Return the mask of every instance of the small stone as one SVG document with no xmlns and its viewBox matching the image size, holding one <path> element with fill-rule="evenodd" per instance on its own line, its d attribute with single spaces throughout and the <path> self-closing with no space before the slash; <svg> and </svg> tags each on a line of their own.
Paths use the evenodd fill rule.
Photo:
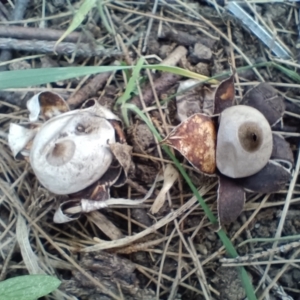
<svg viewBox="0 0 300 300">
<path fill-rule="evenodd" d="M 218 291 L 220 292 L 220 299 L 227 300 L 238 300 L 242 299 L 246 296 L 244 287 L 243 286 L 240 277 L 236 268 L 220 267 L 217 271 L 216 273 L 219 279 Z"/>
<path fill-rule="evenodd" d="M 280 278 L 280 282 L 288 287 L 291 287 L 289 288 L 293 287 L 294 283 L 293 279 L 292 278 L 292 274 L 290 273 L 284 273 Z"/>
<path fill-rule="evenodd" d="M 205 255 L 209 254 L 208 253 L 207 247 L 203 244 L 196 244 L 195 246 L 197 251 L 201 252 L 200 253 L 200 254 Z"/>
<path fill-rule="evenodd" d="M 143 153 L 146 151 L 155 144 L 154 136 L 153 135 L 146 124 L 135 124 L 128 132 L 133 148 L 133 152 L 138 153 Z"/>
<path fill-rule="evenodd" d="M 210 77 L 208 76 L 210 76 L 209 65 L 203 62 L 199 62 L 195 67 L 195 72 L 202 75 Z"/>
<path fill-rule="evenodd" d="M 210 60 L 212 57 L 212 53 L 211 49 L 204 45 L 200 43 L 196 43 L 193 50 L 194 50 L 191 56 L 191 60 L 192 59 L 194 63 L 198 63 L 204 60 Z"/>
<path fill-rule="evenodd" d="M 45 56 L 40 58 L 41 64 L 41 68 L 46 68 L 59 67 L 59 63 L 55 60 L 47 56 Z"/>
<path fill-rule="evenodd" d="M 215 234 L 213 233 L 208 233 L 206 236 L 209 241 L 214 242 L 218 239 L 217 238 Z"/>
<path fill-rule="evenodd" d="M 300 270 L 296 269 L 295 268 L 292 272 L 292 276 L 294 280 L 294 282 L 295 280 L 298 285 L 300 281 Z"/>
<path fill-rule="evenodd" d="M 177 92 L 180 94 L 176 96 L 177 116 L 177 117 L 181 122 L 184 121 L 191 116 L 196 113 L 201 113 L 202 111 L 201 107 L 202 97 L 201 89 L 202 87 L 200 86 L 196 86 L 198 82 L 200 81 L 194 79 L 191 79 L 180 82 Z M 195 86 L 197 87 L 192 88 L 190 88 L 194 86 Z"/>
<path fill-rule="evenodd" d="M 159 52 L 158 52 L 160 57 L 163 59 L 167 57 L 167 56 L 170 51 L 170 46 L 168 45 L 162 45 L 157 47 L 159 47 Z M 153 47 L 153 45 L 150 46 Z"/>
<path fill-rule="evenodd" d="M 13 62 L 14 63 L 9 64 L 9 70 L 20 70 L 31 69 L 31 65 L 26 61 L 25 60 L 21 61 Z"/>
</svg>

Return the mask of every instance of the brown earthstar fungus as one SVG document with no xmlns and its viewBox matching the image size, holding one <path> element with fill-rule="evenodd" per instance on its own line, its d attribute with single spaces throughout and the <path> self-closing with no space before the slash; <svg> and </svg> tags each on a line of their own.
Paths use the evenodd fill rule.
<svg viewBox="0 0 300 300">
<path fill-rule="evenodd" d="M 247 92 L 239 105 L 234 105 L 235 96 L 234 89 L 234 75 L 222 82 L 215 88 L 212 109 L 212 113 L 196 113 L 185 118 L 180 115 L 182 121 L 162 142 L 177 150 L 192 164 L 195 169 L 209 176 L 217 176 L 219 181 L 218 196 L 218 213 L 220 226 L 235 221 L 243 210 L 245 199 L 245 192 L 271 193 L 279 191 L 290 179 L 294 162 L 293 154 L 289 145 L 284 138 L 272 132 L 271 127 L 281 121 L 285 109 L 283 98 L 278 95 L 275 89 L 266 83 L 262 83 Z"/>
<path fill-rule="evenodd" d="M 220 114 L 219 126 L 217 138 L 216 159 L 216 164 L 218 169 L 222 174 L 232 178 L 237 178 L 246 177 L 254 174 L 261 170 L 267 163 L 272 153 L 272 134 L 270 126 L 266 119 L 258 110 L 249 106 L 239 105 L 227 108 Z"/>
<path fill-rule="evenodd" d="M 111 185 L 120 186 L 125 183 L 131 159 L 131 147 L 127 145 L 120 119 L 106 108 L 98 104 L 97 100 L 89 99 L 83 104 L 81 108 L 71 111 L 64 99 L 57 94 L 50 92 L 43 92 L 36 95 L 27 102 L 30 123 L 10 124 L 8 139 L 9 145 L 16 159 L 26 159 L 30 164 L 34 173 L 41 184 L 51 192 L 57 195 L 68 195 L 70 199 L 60 204 L 53 220 L 58 223 L 64 223 L 78 218 L 81 214 L 107 206 L 110 199 L 110 189 Z M 118 204 L 128 204 L 122 202 Z"/>
</svg>

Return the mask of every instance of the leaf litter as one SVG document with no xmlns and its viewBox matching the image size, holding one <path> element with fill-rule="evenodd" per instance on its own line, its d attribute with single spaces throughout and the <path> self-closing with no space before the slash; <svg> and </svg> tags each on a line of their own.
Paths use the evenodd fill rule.
<svg viewBox="0 0 300 300">
<path fill-rule="evenodd" d="M 1 255 L 3 276 L 10 277 L 28 273 L 28 258 L 37 260 L 47 274 L 55 274 L 63 280 L 60 290 L 60 296 L 69 299 L 74 296 L 88 299 L 98 294 L 108 295 L 112 299 L 132 298 L 163 299 L 240 299 L 245 296 L 245 291 L 234 268 L 230 267 L 231 272 L 225 272 L 229 280 L 224 280 L 224 268 L 219 260 L 227 257 L 221 243 L 196 200 L 180 177 L 170 185 L 162 198 L 163 183 L 157 182 L 149 199 L 138 205 L 138 217 L 133 215 L 132 208 L 108 208 L 66 224 L 57 225 L 52 222 L 53 214 L 58 204 L 68 200 L 65 195 L 55 196 L 37 182 L 28 162 L 15 160 L 7 145 L 6 135 L 10 123 L 19 120 L 26 122 L 28 112 L 5 102 L 9 92 L 1 93 L 1 174 Z M 172 42 L 188 50 L 186 66 L 183 58 L 176 58 L 176 63 L 185 68 L 199 64 L 213 76 L 228 70 L 274 58 L 266 47 L 251 35 L 251 42 L 247 29 L 237 25 L 237 20 L 223 12 L 223 7 L 216 3 L 212 5 L 191 2 L 188 7 L 182 1 L 159 2 L 158 9 L 164 12 L 162 17 L 156 12 L 145 16 L 145 11 L 152 12 L 153 7 L 144 1 L 130 3 L 125 7 L 117 2 L 105 4 L 103 10 L 110 25 L 121 34 L 128 52 L 135 63 L 139 52 L 137 30 L 148 23 L 150 16 L 154 17 L 146 54 L 152 56 L 146 62 L 156 64 L 155 54 L 162 59 L 172 57 Z M 288 248 L 289 242 L 281 242 L 280 235 L 293 236 L 299 232 L 298 216 L 297 212 L 299 207 L 297 178 L 298 170 L 296 166 L 288 193 L 288 184 L 272 195 L 246 194 L 246 201 L 242 215 L 225 228 L 235 246 L 245 240 L 257 237 L 278 237 L 277 243 Z M 298 253 L 293 249 L 271 256 L 267 270 L 264 263 L 260 264 L 259 254 L 264 250 L 275 248 L 275 243 L 266 241 L 264 245 L 250 243 L 237 248 L 239 255 L 256 254 L 258 258 L 257 265 L 246 267 L 254 286 L 258 287 L 257 299 L 266 294 L 292 298 L 299 293 Z M 173 163 L 161 152 L 160 144 L 144 135 L 136 136 L 126 134 L 131 128 L 125 128 L 125 134 L 128 143 L 138 145 L 132 153 L 133 164 L 126 166 L 130 181 L 122 186 L 111 190 L 112 198 L 133 199 L 143 199 L 152 186 L 158 173 Z M 165 73 L 150 74 L 153 80 L 143 72 L 137 95 L 132 94 L 132 102 L 143 108 L 149 119 L 165 138 L 173 128 L 179 125 L 173 98 L 163 101 L 168 97 L 176 94 L 179 77 Z M 259 81 L 272 82 L 274 88 L 284 96 L 285 103 L 291 101 L 298 106 L 298 88 L 286 74 L 271 68 L 265 67 L 235 73 L 236 102 L 241 103 Z M 275 28 L 286 46 L 292 49 L 296 33 L 296 7 L 292 4 L 280 3 L 276 5 L 279 14 L 272 9 L 272 4 L 257 4 L 250 2 L 256 9 L 254 14 L 259 14 L 271 28 Z M 178 158 L 207 202 L 215 213 L 217 194 L 216 179 L 198 174 L 189 163 L 177 153 Z M 96 96 L 100 103 L 115 101 L 124 90 L 126 79 L 119 73 L 111 75 L 111 79 L 102 83 L 88 98 Z M 25 99 L 24 103 L 35 94 L 49 89 L 66 99 L 76 91 L 76 81 L 66 80 L 64 86 L 52 85 L 12 90 L 15 99 Z M 279 113 L 283 120 L 275 125 L 276 134 L 287 139 L 295 155 L 299 140 L 299 122 L 286 113 Z M 30 247 L 20 260 L 17 247 L 9 260 L 9 247 L 16 237 L 16 224 L 21 222 L 20 215 L 24 219 L 29 230 L 28 235 L 22 234 L 23 248 L 27 245 L 26 239 L 30 240 Z M 106 33 L 106 29 L 89 19 L 80 29 L 103 33 L 103 41 L 108 45 L 116 45 L 113 36 Z M 55 17 L 49 20 L 49 26 L 66 30 L 72 18 L 65 16 L 68 25 Z M 97 58 L 88 61 L 76 58 L 71 66 L 95 65 L 101 61 Z M 202 60 L 199 49 L 207 49 L 194 44 L 203 44 L 214 52 L 212 58 Z M 203 98 L 211 98 L 211 86 L 206 83 L 198 87 Z M 156 198 L 166 200 L 156 214 L 151 214 L 150 210 Z M 58 15 L 64 9 L 49 3 L 46 12 L 55 11 Z M 35 7 L 30 13 L 30 18 L 40 18 L 42 11 Z M 131 126 L 137 126 L 141 121 L 136 115 L 130 115 Z M 161 27 L 171 32 L 161 38 L 156 38 Z M 52 57 L 64 66 L 69 66 L 67 59 Z M 85 86 L 92 78 L 79 79 L 79 86 Z M 40 66 L 39 58 L 29 59 L 32 66 Z M 293 85 L 287 88 L 280 86 L 284 81 Z M 77 253 L 81 253 L 82 258 L 75 258 Z M 233 285 L 241 287 L 234 291 Z M 114 89 L 112 98 L 109 89 Z M 112 63 L 108 58 L 104 64 Z M 10 192 L 15 191 L 17 198 Z"/>
</svg>

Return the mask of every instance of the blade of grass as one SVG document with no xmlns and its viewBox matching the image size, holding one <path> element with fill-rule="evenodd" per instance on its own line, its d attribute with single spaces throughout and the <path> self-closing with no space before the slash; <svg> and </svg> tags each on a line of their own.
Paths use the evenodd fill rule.
<svg viewBox="0 0 300 300">
<path fill-rule="evenodd" d="M 104 5 L 103 0 L 98 0 L 98 1 L 97 5 L 99 14 L 101 19 L 101 21 L 106 30 L 111 34 L 115 34 L 114 33 L 108 21 L 104 11 L 103 6 Z"/>
<path fill-rule="evenodd" d="M 136 88 L 136 81 L 137 81 L 141 70 L 143 66 L 145 60 L 144 57 L 141 57 L 133 68 L 132 76 L 130 78 L 127 85 L 124 93 L 117 99 L 116 104 L 120 105 L 124 104 L 131 98 L 132 94 Z"/>
<path fill-rule="evenodd" d="M 129 125 L 129 121 L 127 112 L 127 108 L 123 105 L 132 97 L 132 93 L 136 90 L 136 84 L 139 77 L 140 72 L 143 66 L 145 60 L 142 56 L 138 61 L 136 65 L 133 69 L 132 75 L 129 80 L 124 93 L 117 99 L 115 106 L 120 105 L 124 123 L 127 127 Z"/>
<path fill-rule="evenodd" d="M 101 66 L 99 67 L 87 66 L 85 67 L 76 67 L 54 68 L 33 69 L 27 70 L 17 70 L 0 72 L 0 90 L 12 88 L 17 88 L 33 86 L 56 82 L 73 78 L 106 72 L 110 72 L 122 70 L 128 70 L 134 68 L 134 66 Z M 145 68 L 170 72 L 190 78 L 194 78 L 200 80 L 199 85 L 216 79 L 231 73 L 231 70 L 212 77 L 208 77 L 189 71 L 180 68 L 160 65 L 144 65 L 143 68 Z M 300 79 L 295 72 L 272 62 L 265 62 L 250 66 L 241 67 L 236 69 L 237 72 L 243 71 L 249 69 L 261 67 L 272 66 L 277 68 L 286 75 L 295 80 L 300 82 Z"/>
<path fill-rule="evenodd" d="M 189 186 L 193 193 L 197 198 L 207 217 L 213 225 L 218 223 L 217 219 L 211 211 L 203 199 L 185 171 L 185 170 L 167 146 L 162 146 L 163 150 L 167 153 L 174 163 Z M 153 134 L 157 139 L 161 143 L 162 139 L 160 135 L 156 129 L 140 109 L 134 105 L 129 103 L 124 104 L 127 109 L 132 111 L 138 115 L 147 125 Z M 248 275 L 246 271 L 243 267 L 238 267 L 241 277 L 248 299 L 249 300 L 255 300 L 257 299 L 252 285 Z M 221 228 L 217 233 L 229 255 L 233 258 L 237 257 L 238 253 L 224 231 Z"/>
<path fill-rule="evenodd" d="M 293 71 L 290 69 L 282 66 L 276 63 L 272 63 L 272 65 L 283 73 L 287 76 L 293 80 L 297 82 L 300 82 L 300 75 L 294 71 Z"/>
<path fill-rule="evenodd" d="M 20 70 L 8 71 L 0 72 L 0 90 L 11 88 L 17 88 L 33 86 L 55 82 L 83 76 L 101 73 L 105 72 L 109 72 L 123 70 L 127 70 L 135 68 L 137 66 L 126 66 L 122 65 L 120 66 L 100 66 L 95 67 L 91 66 L 79 67 L 51 68 Z M 143 68 L 166 71 L 170 72 L 187 77 L 196 78 L 205 82 L 209 81 L 210 78 L 193 72 L 176 67 L 165 66 L 161 65 L 144 65 Z"/>
<path fill-rule="evenodd" d="M 131 71 L 127 69 L 128 70 L 122 70 L 125 74 L 127 82 L 129 81 L 131 75 Z M 123 61 L 119 64 L 122 66 L 127 66 L 127 63 Z"/>
<path fill-rule="evenodd" d="M 89 75 L 102 73 L 106 72 L 110 72 L 127 69 L 132 69 L 132 66 L 89 66 L 87 67 L 76 67 L 54 68 L 33 69 L 27 70 L 22 70 L 8 71 L 0 72 L 0 90 L 11 88 L 17 88 L 33 86 L 65 80 L 84 76 Z"/>
<path fill-rule="evenodd" d="M 145 68 L 154 69 L 160 71 L 167 72 L 182 76 L 190 78 L 195 79 L 202 81 L 208 82 L 212 84 L 218 84 L 218 81 L 212 78 L 213 77 L 208 77 L 191 71 L 178 67 L 162 65 L 145 65 Z"/>
<path fill-rule="evenodd" d="M 55 47 L 69 34 L 74 31 L 77 27 L 81 25 L 81 24 L 84 20 L 86 16 L 96 3 L 96 0 L 85 0 L 79 8 L 75 14 L 71 23 L 65 32 L 59 39 L 56 43 L 55 46 Z"/>
</svg>

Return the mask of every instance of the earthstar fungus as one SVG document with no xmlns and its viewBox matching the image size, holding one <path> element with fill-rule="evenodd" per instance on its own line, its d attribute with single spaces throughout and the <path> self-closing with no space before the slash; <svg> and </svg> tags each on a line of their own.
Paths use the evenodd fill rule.
<svg viewBox="0 0 300 300">
<path fill-rule="evenodd" d="M 183 109 L 183 104 L 181 99 L 181 123 L 173 129 L 163 142 L 177 150 L 190 162 L 195 169 L 209 176 L 217 176 L 219 181 L 218 196 L 218 213 L 220 226 L 235 221 L 243 210 L 245 199 L 245 192 L 271 193 L 279 191 L 290 180 L 292 167 L 294 163 L 293 154 L 289 145 L 282 136 L 273 133 L 271 128 L 281 120 L 285 110 L 284 102 L 273 87 L 266 83 L 261 83 L 247 92 L 239 105 L 234 105 L 235 96 L 234 89 L 234 74 L 231 77 L 221 82 L 214 92 L 212 112 L 204 113 L 198 112 L 185 118 L 182 114 L 184 110 L 189 111 L 188 107 Z"/>
<path fill-rule="evenodd" d="M 217 138 L 216 159 L 217 168 L 222 174 L 231 178 L 237 178 L 246 177 L 254 174 L 261 170 L 267 163 L 271 155 L 273 145 L 271 128 L 265 117 L 256 109 L 249 106 L 240 105 L 227 108 L 221 113 Z"/>
<path fill-rule="evenodd" d="M 24 158 L 29 162 L 37 178 L 43 186 L 56 195 L 69 195 L 69 200 L 62 202 L 54 216 L 54 222 L 63 223 L 79 218 L 81 214 L 107 206 L 107 202 L 110 198 L 110 189 L 111 185 L 120 186 L 125 183 L 131 158 L 131 147 L 127 146 L 120 119 L 109 110 L 101 105 L 94 99 L 89 99 L 78 109 L 70 111 L 66 102 L 58 94 L 50 92 L 43 92 L 36 95 L 27 102 L 30 122 L 21 124 L 10 124 L 8 139 L 9 145 L 16 159 Z M 127 204 L 122 202 L 118 204 Z"/>
</svg>

